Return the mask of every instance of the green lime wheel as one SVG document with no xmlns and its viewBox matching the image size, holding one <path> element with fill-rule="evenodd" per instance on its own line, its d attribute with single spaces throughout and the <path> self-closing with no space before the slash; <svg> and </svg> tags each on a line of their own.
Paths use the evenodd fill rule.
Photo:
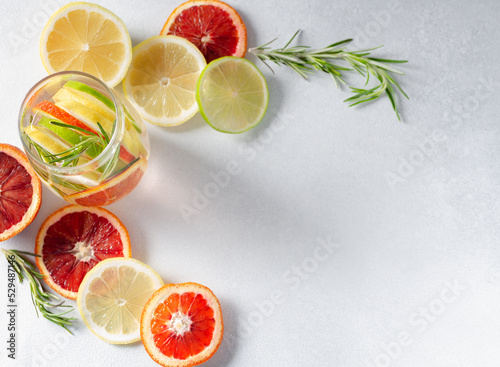
<svg viewBox="0 0 500 367">
<path fill-rule="evenodd" d="M 265 78 L 255 65 L 246 59 L 228 56 L 220 58 L 213 61 L 205 68 L 198 80 L 196 97 L 200 112 L 209 125 L 216 130 L 226 133 L 240 133 L 255 127 L 262 119 L 267 109 L 269 97 L 268 87 Z"/>
</svg>

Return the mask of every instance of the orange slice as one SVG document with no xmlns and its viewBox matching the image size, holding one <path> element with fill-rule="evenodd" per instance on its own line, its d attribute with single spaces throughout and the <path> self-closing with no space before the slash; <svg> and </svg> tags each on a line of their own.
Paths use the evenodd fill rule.
<svg viewBox="0 0 500 367">
<path fill-rule="evenodd" d="M 169 17 L 162 30 L 160 35 L 174 35 L 185 38 L 198 47 L 205 57 L 208 63 L 215 59 L 225 56 L 229 56 L 244 57 L 247 46 L 247 35 L 246 28 L 239 14 L 230 6 L 222 1 L 214 0 L 191 0 L 177 7 Z"/>
<path fill-rule="evenodd" d="M 210 289 L 202 285 L 194 283 L 185 283 L 181 284 L 167 284 L 154 293 L 145 306 L 141 318 L 141 338 L 147 352 L 155 362 L 165 367 L 185 367 L 197 365 L 206 361 L 214 355 L 222 340 L 224 327 L 220 305 L 216 297 Z"/>
<path fill-rule="evenodd" d="M 11 238 L 26 228 L 34 219 L 38 213 L 41 204 L 42 196 L 42 192 L 40 180 L 31 166 L 25 154 L 16 147 L 8 144 L 0 144 L 0 242 Z"/>
<path fill-rule="evenodd" d="M 85 190 L 76 194 L 64 197 L 67 201 L 78 205 L 87 206 L 105 206 L 119 200 L 129 194 L 139 183 L 147 167 L 147 161 L 145 158 L 141 157 L 132 162 L 128 165 L 118 174 L 105 181 L 97 187 Z"/>
<path fill-rule="evenodd" d="M 90 132 L 95 132 L 82 122 L 77 119 L 69 113 L 52 103 L 48 101 L 42 101 L 36 105 L 33 109 L 36 113 L 49 118 L 55 118 L 67 124 L 86 130 Z"/>
<path fill-rule="evenodd" d="M 60 209 L 48 217 L 42 225 L 36 239 L 35 254 L 39 255 L 36 260 L 37 265 L 47 284 L 55 291 L 64 297 L 71 299 L 76 299 L 80 285 L 84 277 L 96 264 L 108 258 L 119 257 L 131 257 L 131 249 L 128 231 L 122 223 L 114 214 L 103 208 L 84 208 L 73 205 L 69 205 Z"/>
</svg>

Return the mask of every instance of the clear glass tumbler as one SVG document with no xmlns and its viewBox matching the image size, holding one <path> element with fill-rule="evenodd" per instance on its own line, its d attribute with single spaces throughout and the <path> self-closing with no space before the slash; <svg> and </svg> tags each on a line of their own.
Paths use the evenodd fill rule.
<svg viewBox="0 0 500 367">
<path fill-rule="evenodd" d="M 19 121 L 19 131 L 23 146 L 30 162 L 42 181 L 56 194 L 71 203 L 86 206 L 104 206 L 120 200 L 132 191 L 141 180 L 147 167 L 149 152 L 149 141 L 145 125 L 136 111 L 122 95 L 106 86 L 102 81 L 88 74 L 72 71 L 52 74 L 38 82 L 27 94 L 21 106 Z"/>
</svg>

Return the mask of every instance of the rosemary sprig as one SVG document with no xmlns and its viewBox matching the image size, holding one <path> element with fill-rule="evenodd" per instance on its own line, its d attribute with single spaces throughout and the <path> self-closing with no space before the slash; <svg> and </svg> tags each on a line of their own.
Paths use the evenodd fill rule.
<svg viewBox="0 0 500 367">
<path fill-rule="evenodd" d="M 375 100 L 385 93 L 388 97 L 399 121 L 400 118 L 396 102 L 396 92 L 400 92 L 405 98 L 410 99 L 395 79 L 392 74 L 404 75 L 404 73 L 388 64 L 395 63 L 406 63 L 406 60 L 396 60 L 370 57 L 370 52 L 383 46 L 368 49 L 355 51 L 347 51 L 344 46 L 353 40 L 347 39 L 320 49 L 312 49 L 307 46 L 289 46 L 301 30 L 298 30 L 284 47 L 272 50 L 268 45 L 275 41 L 275 39 L 261 46 L 249 49 L 249 52 L 253 53 L 272 70 L 267 61 L 271 61 L 278 65 L 283 65 L 291 68 L 304 78 L 308 79 L 308 74 L 314 71 L 314 69 L 328 73 L 332 76 L 337 86 L 346 83 L 343 77 L 343 72 L 354 70 L 366 78 L 365 86 L 369 83 L 370 74 L 380 81 L 378 85 L 372 88 L 362 88 L 350 87 L 354 95 L 344 101 L 353 106 Z M 344 60 L 351 68 L 338 65 L 331 61 L 335 59 Z"/>
<path fill-rule="evenodd" d="M 49 164 L 59 163 L 63 166 L 73 165 L 72 166 L 77 165 L 80 157 L 89 149 L 93 147 L 101 151 L 106 147 L 109 142 L 109 138 L 101 124 L 97 122 L 101 134 L 97 134 L 86 130 L 79 127 L 56 121 L 50 121 L 51 124 L 85 133 L 86 135 L 82 139 L 80 143 L 76 144 L 67 150 L 56 154 L 45 154 L 44 156 Z"/>
<path fill-rule="evenodd" d="M 73 311 L 73 307 L 68 305 L 64 305 L 64 301 L 58 302 L 61 299 L 55 295 L 44 290 L 39 279 L 43 279 L 44 276 L 38 272 L 36 268 L 25 256 L 40 256 L 35 254 L 23 251 L 15 250 L 10 250 L 0 249 L 4 254 L 7 260 L 13 267 L 18 277 L 20 283 L 23 283 L 24 279 L 28 280 L 31 292 L 32 300 L 38 315 L 41 313 L 43 317 L 71 332 L 67 327 L 72 325 L 72 321 L 77 319 L 65 316 L 67 314 Z M 50 310 L 60 307 L 71 308 L 65 312 L 55 313 Z"/>
</svg>

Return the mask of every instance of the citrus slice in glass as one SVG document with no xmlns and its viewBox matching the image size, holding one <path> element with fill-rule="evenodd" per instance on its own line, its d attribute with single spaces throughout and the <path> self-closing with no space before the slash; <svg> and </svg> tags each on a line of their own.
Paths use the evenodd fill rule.
<svg viewBox="0 0 500 367">
<path fill-rule="evenodd" d="M 187 367 L 197 365 L 206 361 L 214 355 L 222 340 L 224 328 L 221 309 L 219 301 L 210 289 L 202 285 L 194 283 L 185 283 L 181 284 L 167 284 L 155 292 L 144 308 L 141 319 L 141 339 L 146 350 L 153 360 L 163 366 Z"/>
<path fill-rule="evenodd" d="M 116 112 L 114 103 L 107 97 L 95 89 L 83 83 L 76 81 L 72 80 L 67 82 L 64 86 L 64 88 L 69 90 L 80 95 L 84 99 L 88 100 L 90 106 L 103 115 L 106 116 L 106 113 L 113 112 Z M 141 126 L 136 122 L 124 104 L 124 110 L 126 122 L 126 126 L 129 122 L 133 126 L 138 133 L 142 132 Z M 103 109 L 105 113 L 102 113 Z"/>
<path fill-rule="evenodd" d="M 38 213 L 42 199 L 42 192 L 40 180 L 31 166 L 25 154 L 16 147 L 8 144 L 0 144 L 0 242 L 13 237 L 26 228 L 34 219 Z"/>
<path fill-rule="evenodd" d="M 247 46 L 247 35 L 246 28 L 239 14 L 230 6 L 222 1 L 212 0 L 192 0 L 182 4 L 174 10 L 167 20 L 160 34 L 163 35 L 173 35 L 185 38 L 194 44 L 203 54 L 208 62 L 223 56 L 229 56 L 244 57 Z"/>
<path fill-rule="evenodd" d="M 60 102 L 66 100 L 71 100 L 76 102 L 89 108 L 93 111 L 106 118 L 107 120 L 114 121 L 116 117 L 116 113 L 105 105 L 100 102 L 86 93 L 80 92 L 72 88 L 65 88 L 63 87 L 52 97 L 55 102 Z"/>
<path fill-rule="evenodd" d="M 53 159 L 57 159 L 68 152 L 68 150 L 73 146 L 67 140 L 71 138 L 71 129 L 69 132 L 70 138 L 68 138 L 68 133 L 64 133 L 61 137 L 54 131 L 42 125 L 30 125 L 24 129 L 23 134 L 29 138 L 31 144 L 35 145 L 37 152 L 42 160 L 48 163 Z M 98 185 L 99 174 L 93 171 L 89 171 L 78 175 L 69 175 L 66 177 L 66 181 L 93 186 Z M 93 158 L 86 151 L 82 155 L 77 158 L 77 164 L 84 164 L 89 162 Z M 94 148 L 90 152 L 97 153 Z M 55 177 L 51 176 L 52 180 Z M 46 118 L 43 116 L 42 120 Z M 49 163 L 55 165 L 56 163 Z"/>
<path fill-rule="evenodd" d="M 196 84 L 199 76 L 206 65 L 204 57 L 198 49 L 186 39 L 174 36 L 155 36 L 141 43 L 134 48 L 133 59 L 128 72 L 123 81 L 123 88 L 125 96 L 132 102 L 141 116 L 146 120 L 154 124 L 165 126 L 173 126 L 181 124 L 193 117 L 199 111 L 196 102 Z"/>
<path fill-rule="evenodd" d="M 234 57 L 224 57 L 213 61 L 204 69 L 198 81 L 197 88 L 197 100 L 201 115 L 214 129 L 227 133 L 240 133 L 255 127 L 262 119 L 267 109 L 269 94 L 265 78 L 255 65 L 246 59 Z"/>
<path fill-rule="evenodd" d="M 108 205 L 128 195 L 138 184 L 142 178 L 147 167 L 147 160 L 142 157 L 133 161 L 126 166 L 118 173 L 94 188 L 90 188 L 86 190 L 65 197 L 65 200 L 72 203 L 83 206 L 103 206 Z"/>
<path fill-rule="evenodd" d="M 37 114 L 44 117 L 51 118 L 55 118 L 67 124 L 72 125 L 90 132 L 94 132 L 86 125 L 64 110 L 60 108 L 54 104 L 48 101 L 42 101 L 33 107 L 33 111 Z"/>
<path fill-rule="evenodd" d="M 54 104 L 48 101 L 42 101 L 33 108 L 36 113 L 44 117 L 54 117 L 62 122 L 66 124 L 71 125 L 95 134 L 101 134 L 97 123 L 98 121 L 110 137 L 113 129 L 113 122 L 112 122 L 86 105 L 78 102 L 72 97 L 74 95 L 64 93 L 60 94 L 56 93 L 58 102 Z M 122 160 L 128 163 L 132 161 L 135 157 L 133 153 L 123 144 L 120 147 L 120 151 L 119 155 Z M 67 97 L 71 99 L 62 99 L 62 97 Z M 85 103 L 85 100 L 79 100 Z M 124 134 L 128 134 L 126 131 Z"/>
<path fill-rule="evenodd" d="M 37 123 L 38 127 L 43 127 L 49 130 L 67 143 L 71 146 L 81 143 L 85 139 L 85 135 L 77 131 L 53 124 L 52 122 L 56 122 L 60 123 L 62 122 L 56 119 L 51 119 L 47 117 L 42 117 Z M 85 155 L 87 155 L 91 158 L 94 158 L 103 150 L 95 144 L 93 144 L 85 151 Z"/>
<path fill-rule="evenodd" d="M 62 7 L 52 15 L 43 30 L 40 40 L 40 53 L 43 65 L 49 74 L 60 71 L 71 70 L 86 72 L 99 78 L 112 87 L 116 86 L 123 78 L 126 73 L 131 60 L 132 53 L 131 40 L 128 32 L 123 22 L 113 13 L 99 5 L 83 2 L 74 2 Z"/>
<path fill-rule="evenodd" d="M 79 287 L 85 275 L 97 264 L 103 260 L 114 257 L 131 257 L 131 249 L 128 231 L 122 223 L 114 214 L 103 208 L 84 208 L 73 205 L 69 205 L 58 210 L 48 217 L 41 226 L 37 235 L 35 249 L 35 254 L 39 255 L 36 260 L 37 265 L 47 284 L 56 292 L 64 297 L 76 300 Z"/>
<path fill-rule="evenodd" d="M 85 125 L 85 129 L 94 133 L 100 133 L 100 129 L 97 123 L 101 125 L 110 138 L 112 136 L 113 126 L 116 120 L 116 115 L 115 111 L 110 109 L 107 104 L 102 102 L 106 97 L 89 87 L 83 89 L 85 92 L 70 87 L 66 87 L 61 88 L 52 98 L 56 101 L 55 106 L 71 115 Z M 124 117 L 125 124 L 125 128 L 122 134 L 122 138 L 119 157 L 128 164 L 141 154 L 145 154 L 145 150 L 141 143 L 139 138 L 133 138 L 131 134 L 136 137 L 136 131 L 131 131 L 132 126 L 129 118 L 126 113 Z M 96 99 L 93 95 L 101 95 L 103 99 Z M 91 89 L 95 94 L 88 93 Z M 84 85 L 82 82 L 76 85 Z"/>
<path fill-rule="evenodd" d="M 60 154 L 71 148 L 71 145 L 55 134 L 50 130 L 43 126 L 34 125 L 30 125 L 24 129 L 23 133 L 27 135 L 31 141 L 35 143 L 44 150 L 48 153 L 54 155 Z"/>
<path fill-rule="evenodd" d="M 83 109 L 83 115 L 87 120 L 93 118 L 98 119 L 101 115 L 95 111 L 89 110 L 87 113 L 87 108 L 83 105 L 71 99 L 65 99 L 55 103 L 48 101 L 43 101 L 37 104 L 32 110 L 38 115 L 41 116 L 41 120 L 49 119 L 49 121 L 56 121 L 71 125 L 89 132 L 88 134 L 94 133 L 95 135 L 99 130 L 97 125 L 95 122 L 91 123 L 84 123 L 74 116 L 74 112 L 70 110 L 74 105 L 78 106 L 78 110 L 75 112 L 81 112 Z M 67 149 L 75 144 L 70 143 L 74 140 L 71 136 L 74 130 L 63 128 L 56 129 L 51 127 L 45 126 L 45 122 L 40 125 L 50 129 L 64 141 L 63 146 L 67 141 L 71 145 L 65 149 Z M 121 146 L 120 149 L 120 158 L 126 162 L 132 161 L 135 157 L 125 147 Z M 103 118 L 101 119 L 108 129 L 111 134 L 112 124 L 107 119 Z M 61 153 L 61 151 L 55 151 L 51 154 L 56 154 Z M 37 132 L 34 133 L 38 135 L 44 135 Z M 94 158 L 90 153 L 90 157 Z"/>
<path fill-rule="evenodd" d="M 88 96 L 91 96 L 102 103 L 114 112 L 115 108 L 114 103 L 107 97 L 95 89 L 79 81 L 72 80 L 65 83 L 64 88 L 70 88 L 75 91 L 78 91 L 84 93 Z"/>
<path fill-rule="evenodd" d="M 140 320 L 144 305 L 155 291 L 163 285 L 161 277 L 150 267 L 134 259 L 128 258 L 113 258 L 102 261 L 97 265 L 86 275 L 81 284 L 77 299 L 77 304 L 82 318 L 89 329 L 100 338 L 109 343 L 116 344 L 127 344 L 140 340 Z"/>
<path fill-rule="evenodd" d="M 109 137 L 111 136 L 113 128 L 114 122 L 108 119 L 84 104 L 78 102 L 69 95 L 69 99 L 60 100 L 54 104 L 64 110 L 80 121 L 86 125 L 86 129 L 95 133 L 100 132 L 100 127 L 99 129 L 98 122 L 103 128 Z"/>
</svg>

